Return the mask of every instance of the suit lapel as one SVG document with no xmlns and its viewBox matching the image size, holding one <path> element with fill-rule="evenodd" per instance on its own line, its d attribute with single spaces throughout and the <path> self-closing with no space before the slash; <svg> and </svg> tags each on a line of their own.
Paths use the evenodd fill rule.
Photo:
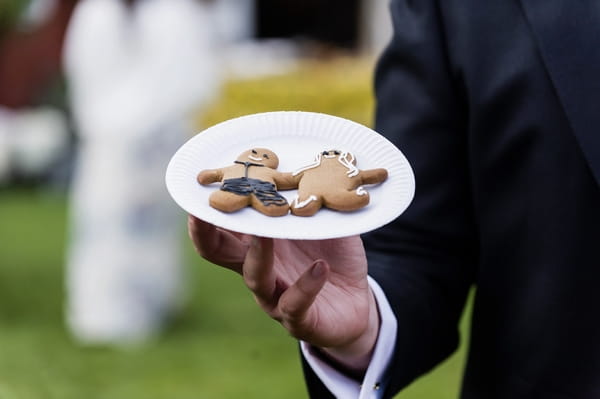
<svg viewBox="0 0 600 399">
<path fill-rule="evenodd" d="M 538 43 L 542 57 L 566 114 L 596 180 L 600 185 L 600 0 L 521 0 L 524 12 Z"/>
</svg>

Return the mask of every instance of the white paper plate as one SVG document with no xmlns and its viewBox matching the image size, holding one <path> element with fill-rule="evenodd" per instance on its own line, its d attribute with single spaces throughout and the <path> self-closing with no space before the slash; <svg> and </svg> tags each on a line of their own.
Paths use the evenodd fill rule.
<svg viewBox="0 0 600 399">
<path fill-rule="evenodd" d="M 168 166 L 166 174 L 167 189 L 177 204 L 190 214 L 218 226 L 234 231 L 266 237 L 293 239 L 324 239 L 342 237 L 364 233 L 389 223 L 405 210 L 413 199 L 415 183 L 412 169 L 401 151 L 385 138 L 367 127 L 340 117 L 310 112 L 281 111 L 248 115 L 220 123 L 194 136 L 175 153 Z M 197 183 L 196 176 L 202 170 L 230 166 L 239 154 L 253 147 L 260 147 L 272 149 L 280 158 L 279 172 L 291 172 L 312 162 L 316 153 L 330 149 L 348 150 L 356 156 L 358 169 L 386 168 L 390 176 L 384 183 L 365 187 L 371 196 L 369 205 L 357 211 L 347 213 L 322 209 L 310 217 L 299 217 L 291 214 L 280 217 L 268 217 L 249 207 L 234 213 L 223 213 L 209 206 L 208 198 L 211 193 L 219 188 L 219 182 L 205 187 Z M 295 197 L 296 190 L 279 192 L 290 201 Z"/>
</svg>

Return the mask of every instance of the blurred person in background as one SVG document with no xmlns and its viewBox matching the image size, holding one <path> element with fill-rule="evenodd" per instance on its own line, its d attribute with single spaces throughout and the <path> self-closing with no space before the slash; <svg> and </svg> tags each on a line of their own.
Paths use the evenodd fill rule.
<svg viewBox="0 0 600 399">
<path fill-rule="evenodd" d="M 164 174 L 168 161 L 175 151 L 192 133 L 190 113 L 198 110 L 217 92 L 219 79 L 217 58 L 214 47 L 211 5 L 208 1 L 192 0 L 80 0 L 74 12 L 67 33 L 64 55 L 64 62 L 74 120 L 80 141 L 70 199 L 71 230 L 67 264 L 67 320 L 74 337 L 83 343 L 100 344 L 122 344 L 142 342 L 156 334 L 181 302 L 183 275 L 181 252 L 181 220 L 165 189 Z"/>
<path fill-rule="evenodd" d="M 64 184 L 67 178 L 68 160 L 70 153 L 71 138 L 61 82 L 61 55 L 65 31 L 76 0 L 14 0 L 0 3 L 0 187 L 17 182 L 45 183 L 49 182 Z"/>
</svg>

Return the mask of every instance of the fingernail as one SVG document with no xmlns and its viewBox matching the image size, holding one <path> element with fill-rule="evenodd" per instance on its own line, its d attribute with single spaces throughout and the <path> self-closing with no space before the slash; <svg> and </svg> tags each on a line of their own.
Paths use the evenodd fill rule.
<svg viewBox="0 0 600 399">
<path fill-rule="evenodd" d="M 259 248 L 260 246 L 260 241 L 258 237 L 256 236 L 252 236 L 250 243 L 250 245 L 256 248 Z"/>
<path fill-rule="evenodd" d="M 325 270 L 325 266 L 323 262 L 321 261 L 317 261 L 313 266 L 313 267 L 311 271 L 311 276 L 315 278 L 319 278 L 324 274 Z"/>
</svg>

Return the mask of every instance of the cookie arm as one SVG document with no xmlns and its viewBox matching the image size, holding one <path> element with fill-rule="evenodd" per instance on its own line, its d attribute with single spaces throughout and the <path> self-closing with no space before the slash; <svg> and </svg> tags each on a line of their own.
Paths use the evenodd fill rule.
<svg viewBox="0 0 600 399">
<path fill-rule="evenodd" d="M 199 184 L 206 185 L 223 180 L 223 173 L 222 169 L 211 169 L 209 170 L 204 170 L 200 172 L 197 176 L 197 180 Z"/>
<path fill-rule="evenodd" d="M 273 176 L 276 185 L 279 190 L 285 190 L 294 189 L 298 188 L 298 186 L 301 176 L 299 175 L 294 176 L 292 173 L 278 173 Z"/>
<path fill-rule="evenodd" d="M 376 169 L 364 170 L 360 172 L 363 184 L 373 184 L 380 183 L 386 180 L 388 176 L 387 170 L 383 168 L 378 168 Z"/>
</svg>

